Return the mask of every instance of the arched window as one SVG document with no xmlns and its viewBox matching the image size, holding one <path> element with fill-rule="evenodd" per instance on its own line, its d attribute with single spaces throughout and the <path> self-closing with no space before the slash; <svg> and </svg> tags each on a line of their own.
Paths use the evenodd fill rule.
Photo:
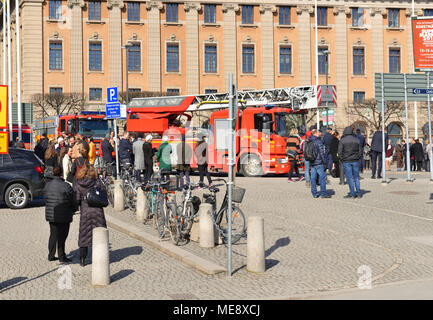
<svg viewBox="0 0 433 320">
<path fill-rule="evenodd" d="M 401 127 L 398 123 L 392 122 L 387 127 L 387 132 L 393 146 L 395 146 L 398 141 L 398 140 L 403 138 L 402 132 L 402 128 Z"/>
</svg>

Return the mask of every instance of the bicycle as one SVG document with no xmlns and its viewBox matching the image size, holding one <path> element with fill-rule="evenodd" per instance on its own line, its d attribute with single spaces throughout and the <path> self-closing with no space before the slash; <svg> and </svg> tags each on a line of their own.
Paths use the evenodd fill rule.
<svg viewBox="0 0 433 320">
<path fill-rule="evenodd" d="M 149 208 L 149 216 L 152 217 L 154 226 L 157 230 L 160 238 L 164 238 L 167 231 L 169 231 L 173 241 L 178 238 L 179 229 L 175 220 L 176 219 L 175 210 L 175 200 L 171 199 L 170 196 L 175 194 L 170 185 L 170 180 L 161 180 L 159 175 L 154 175 L 152 179 L 146 186 L 142 186 L 143 190 L 147 192 L 148 201 L 151 205 Z"/>
<path fill-rule="evenodd" d="M 209 188 L 210 194 L 203 194 L 203 198 L 205 199 L 205 203 L 210 203 L 212 206 L 211 218 L 222 239 L 223 243 L 228 243 L 228 231 L 224 224 L 228 224 L 228 217 L 227 213 L 228 209 L 228 191 L 227 182 L 223 179 L 215 179 L 212 181 L 222 181 L 225 183 L 213 185 Z M 231 242 L 234 243 L 238 242 L 242 237 L 246 237 L 246 219 L 242 210 L 236 205 L 232 204 L 232 233 Z M 235 186 L 233 188 L 233 193 L 232 202 L 241 203 L 245 193 L 245 189 Z M 217 210 L 216 194 L 220 191 L 219 186 L 225 186 L 226 190 L 223 201 L 220 208 Z M 225 217 L 224 222 L 223 226 L 223 217 Z"/>
<path fill-rule="evenodd" d="M 130 163 L 125 163 L 122 167 L 121 175 L 122 185 L 122 189 L 124 196 L 124 200 L 126 205 L 132 212 L 136 212 L 136 205 L 137 190 L 138 184 L 132 171 L 134 169 Z"/>
</svg>

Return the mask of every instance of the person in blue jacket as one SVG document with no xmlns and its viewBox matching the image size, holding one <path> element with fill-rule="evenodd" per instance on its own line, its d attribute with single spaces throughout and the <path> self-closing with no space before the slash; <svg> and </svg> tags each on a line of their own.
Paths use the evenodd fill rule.
<svg viewBox="0 0 433 320">
<path fill-rule="evenodd" d="M 322 134 L 318 129 L 314 129 L 310 138 L 309 137 L 309 141 L 313 143 L 316 156 L 315 160 L 310 162 L 311 168 L 311 191 L 314 198 L 319 198 L 319 193 L 318 195 L 317 190 L 316 183 L 317 175 L 319 175 L 320 185 L 320 198 L 330 198 L 326 191 L 326 187 L 327 179 L 326 174 L 327 160 L 325 150 L 325 146 L 320 138 Z"/>
</svg>

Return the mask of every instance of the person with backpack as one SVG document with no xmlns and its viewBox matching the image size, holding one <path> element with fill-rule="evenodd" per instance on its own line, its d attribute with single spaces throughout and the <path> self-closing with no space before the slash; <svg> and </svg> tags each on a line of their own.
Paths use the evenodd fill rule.
<svg viewBox="0 0 433 320">
<path fill-rule="evenodd" d="M 321 132 L 316 129 L 312 129 L 312 135 L 309 140 L 304 143 L 304 156 L 307 161 L 310 161 L 311 167 L 311 181 L 314 183 L 311 183 L 311 191 L 314 198 L 318 198 L 319 196 L 317 192 L 316 181 L 317 176 L 319 176 L 320 183 L 320 198 L 330 198 L 326 191 L 326 187 L 327 179 L 326 172 L 327 160 L 325 151 L 325 147 L 321 139 Z"/>
<path fill-rule="evenodd" d="M 77 142 L 74 147 L 77 151 L 78 153 L 78 157 L 74 160 L 70 171 L 67 177 L 67 181 L 73 184 L 74 189 L 75 191 L 75 186 L 76 178 L 78 173 L 81 168 L 87 165 L 90 165 L 88 158 L 88 150 L 84 145 L 83 143 L 79 142 Z"/>
<path fill-rule="evenodd" d="M 343 197 L 346 198 L 361 198 L 362 196 L 360 187 L 359 172 L 359 161 L 363 154 L 363 149 L 361 146 L 361 142 L 353 132 L 353 128 L 349 126 L 344 129 L 342 138 L 340 140 L 338 147 L 338 155 L 342 163 L 349 187 L 349 194 Z"/>
</svg>

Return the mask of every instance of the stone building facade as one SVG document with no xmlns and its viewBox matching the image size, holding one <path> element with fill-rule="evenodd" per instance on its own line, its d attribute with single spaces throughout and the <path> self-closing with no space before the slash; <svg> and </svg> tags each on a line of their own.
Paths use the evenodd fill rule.
<svg viewBox="0 0 433 320">
<path fill-rule="evenodd" d="M 166 91 L 183 95 L 227 90 L 229 73 L 234 73 L 238 90 L 286 87 L 315 84 L 315 16 L 313 0 L 267 0 L 255 1 L 237 0 L 202 1 L 86 0 L 21 0 L 22 86 L 22 102 L 31 102 L 33 94 L 55 92 L 84 92 L 88 97 L 88 106 L 104 108 L 107 87 L 117 86 L 121 91 L 126 89 L 126 56 L 129 49 L 128 77 L 130 90 L 138 91 Z M 337 0 L 318 0 L 318 50 L 329 50 L 328 76 L 324 70 L 327 59 L 319 58 L 319 84 L 325 84 L 326 79 L 337 86 L 338 106 L 333 110 L 336 125 L 341 128 L 355 121 L 346 114 L 345 107 L 355 99 L 374 99 L 374 72 L 413 73 L 413 61 L 411 27 L 411 1 Z M 417 0 L 415 14 L 420 16 L 433 14 L 433 2 Z M 418 134 L 427 120 L 426 109 L 419 105 L 417 116 Z M 415 122 L 414 107 L 410 106 L 410 135 L 414 135 Z M 12 96 L 16 102 L 16 77 L 13 75 Z M 12 30 L 12 51 L 15 51 L 14 24 Z M 128 41 L 134 46 L 126 50 L 122 48 Z M 13 74 L 17 69 L 13 58 Z M 404 135 L 403 124 L 398 123 L 401 129 Z"/>
</svg>

